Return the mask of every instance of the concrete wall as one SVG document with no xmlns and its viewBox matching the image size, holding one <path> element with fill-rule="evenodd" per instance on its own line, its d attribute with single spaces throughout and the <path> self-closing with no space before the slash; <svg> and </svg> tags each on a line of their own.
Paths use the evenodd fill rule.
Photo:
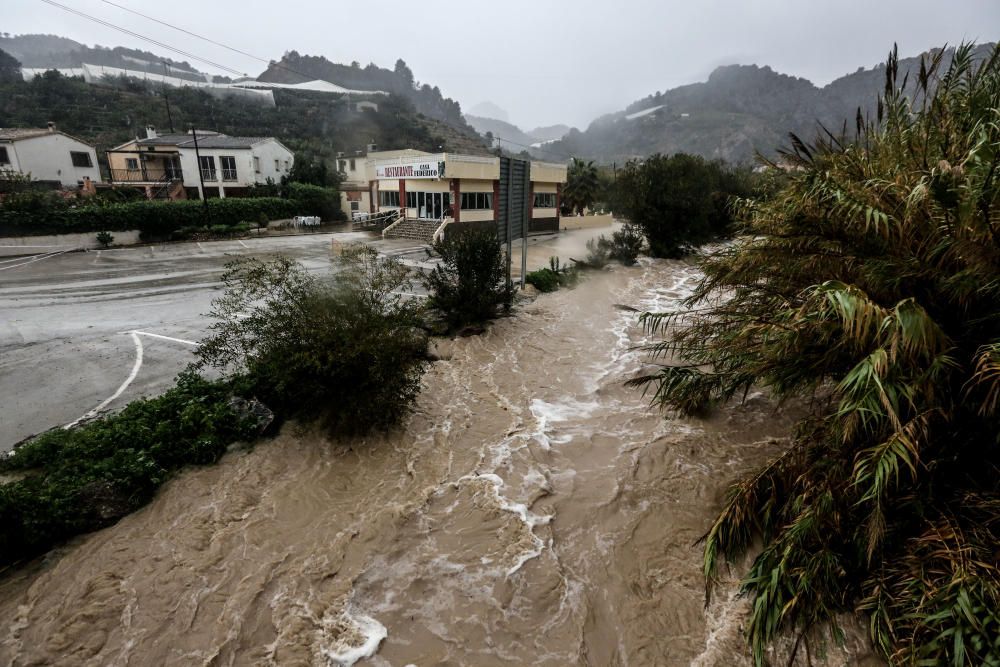
<svg viewBox="0 0 1000 667">
<path fill-rule="evenodd" d="M 565 183 L 567 179 L 567 173 L 568 169 L 566 165 L 551 163 L 531 161 L 530 177 L 533 182 Z"/>
<path fill-rule="evenodd" d="M 96 240 L 97 232 L 70 234 L 0 238 L 0 257 L 6 257 L 38 254 L 78 248 L 96 249 L 103 247 Z M 114 245 L 133 245 L 139 243 L 140 232 L 136 230 L 112 232 L 114 239 Z"/>
<path fill-rule="evenodd" d="M 96 184 L 102 181 L 95 149 L 89 145 L 58 132 L 49 133 L 2 144 L 7 148 L 12 163 L 10 167 L 37 180 L 58 181 L 66 187 L 74 187 L 87 176 Z M 75 167 L 72 162 L 70 152 L 85 152 L 90 155 L 91 167 Z"/>
<path fill-rule="evenodd" d="M 601 215 L 569 216 L 562 216 L 560 219 L 560 228 L 564 230 L 582 229 L 611 226 L 614 221 L 612 214 L 605 214 Z"/>
</svg>

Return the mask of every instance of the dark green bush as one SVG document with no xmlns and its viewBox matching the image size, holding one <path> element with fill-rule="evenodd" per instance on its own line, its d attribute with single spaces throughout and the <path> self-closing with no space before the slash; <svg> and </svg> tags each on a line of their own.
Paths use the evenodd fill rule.
<svg viewBox="0 0 1000 667">
<path fill-rule="evenodd" d="M 0 460 L 0 472 L 21 471 L 27 476 L 0 486 L 0 563 L 7 563 L 38 554 L 73 535 L 106 526 L 146 503 L 171 473 L 186 465 L 214 463 L 232 442 L 256 436 L 256 425 L 241 420 L 229 406 L 230 390 L 226 383 L 208 381 L 190 372 L 179 377 L 177 385 L 159 398 L 131 402 L 122 412 L 70 430 L 54 429 L 17 448 L 11 457 Z"/>
<path fill-rule="evenodd" d="M 496 317 L 501 306 L 509 308 L 511 296 L 506 284 L 506 272 L 501 245 L 494 229 L 476 229 L 450 235 L 435 244 L 434 249 L 443 262 L 424 278 L 424 284 L 430 294 L 429 305 L 442 313 L 449 326 L 456 329 L 471 324 L 484 322 Z"/>
<path fill-rule="evenodd" d="M 319 419 L 337 433 L 358 433 L 395 426 L 408 412 L 417 394 L 426 355 L 426 339 L 420 327 L 418 302 L 399 294 L 409 288 L 409 270 L 396 260 L 379 258 L 376 250 L 363 246 L 345 249 L 341 270 L 328 280 L 308 275 L 302 267 L 283 256 L 267 262 L 245 257 L 228 264 L 223 295 L 214 302 L 212 333 L 198 349 L 200 364 L 235 373 L 240 391 L 258 397 L 281 415 Z"/>
<path fill-rule="evenodd" d="M 143 201 L 97 206 L 60 207 L 54 206 L 37 210 L 11 210 L 6 201 L 0 211 L 0 235 L 27 235 L 111 231 L 140 230 L 143 239 L 166 239 L 174 232 L 185 227 L 201 227 L 207 225 L 233 225 L 248 219 L 257 219 L 262 212 L 271 219 L 289 218 L 302 212 L 303 206 L 295 200 L 276 198 L 217 198 L 204 201 Z"/>
<path fill-rule="evenodd" d="M 532 285 L 542 292 L 552 292 L 558 290 L 560 285 L 560 279 L 558 274 L 550 268 L 543 268 L 526 274 L 526 282 Z"/>
<path fill-rule="evenodd" d="M 298 214 L 319 216 L 323 221 L 337 221 L 347 219 L 341 207 L 340 193 L 337 189 L 302 183 L 291 182 L 286 185 L 287 196 L 299 204 Z"/>
</svg>

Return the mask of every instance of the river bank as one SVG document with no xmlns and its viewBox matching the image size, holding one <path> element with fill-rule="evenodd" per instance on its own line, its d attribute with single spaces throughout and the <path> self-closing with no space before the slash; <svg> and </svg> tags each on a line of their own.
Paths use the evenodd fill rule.
<svg viewBox="0 0 1000 667">
<path fill-rule="evenodd" d="M 104 665 L 145 664 L 349 664 L 370 654 L 365 664 L 748 665 L 740 633 L 747 603 L 722 592 L 706 612 L 698 541 L 720 505 L 728 482 L 764 460 L 789 427 L 791 418 L 760 395 L 705 420 L 666 419 L 621 382 L 645 363 L 634 347 L 645 339 L 634 315 L 615 306 L 669 309 L 687 294 L 699 275 L 689 264 L 645 260 L 639 267 L 614 269 L 589 276 L 576 288 L 542 296 L 479 336 L 455 340 L 450 360 L 435 362 L 426 375 L 416 411 L 404 430 L 379 438 L 336 442 L 311 429 L 292 426 L 250 451 L 231 453 L 217 466 L 187 472 L 168 483 L 151 504 L 108 529 L 86 536 L 37 565 L 0 581 L 0 614 L 9 621 L 0 639 L 0 664 Z M 862 647 L 830 652 L 829 664 L 861 664 L 869 658 Z"/>
</svg>

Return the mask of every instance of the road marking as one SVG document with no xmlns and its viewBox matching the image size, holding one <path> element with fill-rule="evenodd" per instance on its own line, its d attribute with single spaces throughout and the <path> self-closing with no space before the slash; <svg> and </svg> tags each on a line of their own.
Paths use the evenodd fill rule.
<svg viewBox="0 0 1000 667">
<path fill-rule="evenodd" d="M 97 406 L 72 422 L 65 425 L 63 429 L 68 430 L 80 422 L 94 416 L 123 393 L 134 380 L 137 376 L 143 362 L 143 346 L 141 340 L 136 332 L 131 333 L 136 349 L 136 358 L 132 370 L 129 375 L 113 395 L 102 402 Z"/>
<path fill-rule="evenodd" d="M 33 256 L 32 259 L 25 261 L 19 264 L 15 264 L 10 266 L 0 267 L 0 271 L 2 271 L 17 268 L 36 262 L 69 252 L 76 250 L 78 248 L 71 248 L 71 249 L 39 255 Z"/>
<path fill-rule="evenodd" d="M 197 342 L 153 333 L 136 330 L 121 333 L 128 333 L 142 335 L 151 337 L 180 343 L 197 347 L 197 346 L 201 345 Z"/>
<path fill-rule="evenodd" d="M 146 336 L 180 343 L 193 346 L 199 346 L 197 342 L 136 330 L 119 333 L 131 335 L 135 344 L 136 358 L 132 369 L 129 375 L 112 396 L 106 399 L 94 408 L 75 420 L 63 426 L 63 430 L 68 430 L 82 421 L 89 419 L 95 416 L 108 405 L 123 394 L 124 392 L 136 378 L 143 364 L 144 348 L 140 336 Z"/>
<path fill-rule="evenodd" d="M 242 240 L 239 240 L 240 246 L 241 244 L 244 248 L 249 249 L 249 245 L 248 247 Z"/>
</svg>

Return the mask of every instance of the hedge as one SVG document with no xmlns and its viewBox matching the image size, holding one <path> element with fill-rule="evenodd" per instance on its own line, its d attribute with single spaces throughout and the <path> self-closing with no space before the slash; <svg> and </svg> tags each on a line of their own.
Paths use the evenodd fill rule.
<svg viewBox="0 0 1000 667">
<path fill-rule="evenodd" d="M 166 238 L 174 231 L 184 227 L 197 227 L 209 225 L 233 225 L 243 221 L 258 221 L 262 213 L 271 220 L 289 218 L 293 216 L 313 214 L 312 202 L 301 202 L 296 199 L 268 198 L 224 198 L 207 200 L 207 211 L 205 202 L 189 200 L 179 201 L 142 201 L 100 206 L 83 206 L 75 208 L 56 208 L 34 212 L 0 210 L 0 236 L 20 236 L 107 231 L 139 230 L 143 239 Z"/>
</svg>

